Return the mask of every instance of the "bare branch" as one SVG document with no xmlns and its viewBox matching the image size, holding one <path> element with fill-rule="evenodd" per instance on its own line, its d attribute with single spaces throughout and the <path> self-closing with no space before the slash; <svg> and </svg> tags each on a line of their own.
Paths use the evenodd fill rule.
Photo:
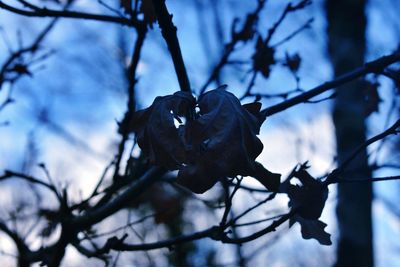
<svg viewBox="0 0 400 267">
<path fill-rule="evenodd" d="M 95 14 L 81 12 L 52 10 L 50 9 L 37 7 L 32 11 L 17 8 L 7 4 L 0 0 L 0 7 L 11 12 L 21 15 L 31 17 L 57 17 L 62 18 L 83 19 L 116 23 L 129 26 L 138 27 L 144 27 L 144 24 L 142 22 L 135 19 L 114 16 Z"/>
<path fill-rule="evenodd" d="M 228 63 L 228 60 L 230 56 L 234 51 L 237 44 L 241 41 L 247 41 L 250 36 L 250 39 L 252 34 L 253 29 L 257 23 L 259 14 L 264 7 L 266 0 L 259 0 L 256 8 L 253 12 L 248 14 L 244 23 L 240 31 L 235 32 L 235 27 L 237 20 L 234 20 L 233 24 L 232 33 L 232 38 L 230 42 L 225 45 L 224 52 L 219 61 L 216 65 L 212 71 L 210 76 L 205 83 L 199 90 L 199 94 L 203 94 L 207 88 L 210 84 L 212 82 L 218 77 L 220 72 L 224 66 Z"/>
<path fill-rule="evenodd" d="M 400 180 L 400 175 L 398 175 L 396 176 L 379 177 L 367 178 L 353 178 L 349 179 L 339 178 L 337 182 L 335 183 L 346 183 L 363 182 L 376 182 L 385 181 L 396 180 Z"/>
<path fill-rule="evenodd" d="M 397 130 L 400 126 L 400 119 L 393 124 L 393 125 L 383 132 L 369 139 L 365 142 L 357 147 L 352 154 L 349 155 L 346 160 L 344 160 L 341 166 L 340 166 L 329 174 L 324 183 L 326 184 L 330 184 L 339 182 L 342 179 L 338 177 L 343 174 L 343 173 L 352 161 L 356 158 L 359 153 L 365 149 L 365 148 L 373 143 L 383 139 L 388 136 L 393 134 L 397 134 L 400 132 Z"/>
<path fill-rule="evenodd" d="M 151 243 L 132 245 L 121 242 L 117 242 L 115 237 L 108 240 L 104 247 L 103 246 L 103 251 L 107 251 L 111 249 L 121 251 L 129 251 L 146 250 L 150 250 L 162 248 L 170 248 L 176 245 L 204 238 L 211 237 L 221 230 L 216 226 L 192 234 L 186 235 L 181 236 L 162 241 Z"/>
<path fill-rule="evenodd" d="M 221 240 L 223 243 L 240 244 L 252 241 L 266 234 L 277 230 L 275 229 L 282 224 L 287 221 L 295 214 L 295 210 L 293 210 L 288 213 L 282 216 L 277 220 L 276 220 L 270 225 L 262 230 L 259 231 L 245 237 L 237 238 L 230 238 L 226 236 L 222 237 Z"/>
<path fill-rule="evenodd" d="M 0 181 L 6 180 L 15 177 L 13 178 L 18 178 L 27 181 L 31 183 L 40 185 L 45 187 L 52 191 L 58 198 L 59 196 L 59 194 L 57 190 L 54 186 L 54 185 L 47 183 L 36 178 L 22 173 L 13 172 L 13 171 L 6 170 L 4 174 L 1 176 L 0 177 Z"/>
<path fill-rule="evenodd" d="M 140 178 L 131 182 L 131 183 L 126 190 L 116 197 L 103 205 L 95 209 L 89 210 L 85 213 L 73 219 L 70 223 L 72 226 L 78 229 L 84 229 L 93 225 L 101 221 L 107 217 L 115 213 L 125 206 L 131 200 L 136 198 L 147 188 L 153 183 L 158 180 L 165 171 L 158 167 L 153 167 L 148 171 Z"/>
<path fill-rule="evenodd" d="M 333 80 L 325 83 L 314 88 L 304 93 L 287 100 L 275 105 L 262 110 L 263 115 L 267 117 L 283 111 L 298 104 L 307 102 L 310 99 L 329 90 L 333 89 L 341 85 L 356 79 L 364 76 L 370 73 L 380 73 L 383 69 L 392 64 L 400 61 L 400 52 L 395 52 L 393 54 L 379 58 L 373 61 L 367 63 L 363 66 L 352 71 L 348 73 L 344 74 Z"/>
<path fill-rule="evenodd" d="M 191 92 L 191 89 L 189 80 L 183 59 L 181 51 L 179 42 L 176 34 L 177 30 L 172 21 L 172 15 L 169 13 L 164 0 L 153 0 L 153 4 L 157 15 L 158 22 L 164 38 L 166 42 L 172 58 L 174 65 L 176 74 L 179 82 L 180 88 L 182 91 Z"/>
</svg>

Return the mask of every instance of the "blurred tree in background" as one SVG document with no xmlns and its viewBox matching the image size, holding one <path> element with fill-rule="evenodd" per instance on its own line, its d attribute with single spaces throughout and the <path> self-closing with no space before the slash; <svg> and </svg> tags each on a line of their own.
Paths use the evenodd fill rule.
<svg viewBox="0 0 400 267">
<path fill-rule="evenodd" d="M 400 261 L 393 232 L 398 233 L 398 174 L 399 88 L 400 83 L 399 22 L 395 9 L 398 0 L 382 4 L 378 1 L 279 1 L 201 0 L 183 1 L 146 0 L 94 1 L 74 0 L 0 1 L 0 139 L 0 260 L 3 266 L 30 266 L 38 263 L 49 266 L 330 266 L 373 266 L 396 266 Z M 376 200 L 372 198 L 372 182 L 383 181 L 376 192 Z M 338 227 L 331 212 L 337 201 Z M 332 99 L 333 123 L 330 118 Z M 331 76 L 329 58 L 334 70 Z"/>
<path fill-rule="evenodd" d="M 362 184 L 338 184 L 338 198 L 337 211 L 340 233 L 336 266 L 373 266 L 372 217 L 372 183 Z M 366 48 L 366 1 L 326 1 L 328 25 L 329 51 L 336 77 L 363 64 Z M 358 80 L 347 84 L 345 88 L 338 89 L 333 112 L 333 119 L 335 124 L 338 156 L 338 162 L 342 163 L 357 146 L 358 141 L 366 139 L 366 131 L 365 120 L 366 114 L 373 112 L 367 105 L 366 95 L 358 93 L 368 86 L 366 81 Z M 353 161 L 350 169 L 362 176 L 368 177 L 372 175 L 368 165 L 367 147 Z M 380 101 L 377 99 L 371 108 L 377 109 Z M 374 97 L 379 99 L 379 94 Z M 370 88 L 375 87 L 371 83 Z M 352 25 L 352 27 L 345 26 Z"/>
</svg>

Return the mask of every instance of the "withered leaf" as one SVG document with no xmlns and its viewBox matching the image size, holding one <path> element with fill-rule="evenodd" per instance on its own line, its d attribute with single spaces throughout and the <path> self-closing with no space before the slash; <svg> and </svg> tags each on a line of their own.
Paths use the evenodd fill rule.
<svg viewBox="0 0 400 267">
<path fill-rule="evenodd" d="M 291 219 L 290 224 L 290 226 L 294 224 L 295 222 L 299 222 L 301 229 L 302 237 L 305 239 L 310 239 L 312 238 L 317 240 L 320 244 L 325 245 L 330 245 L 332 244 L 329 233 L 325 232 L 324 228 L 328 225 L 327 224 L 319 220 L 313 220 L 305 219 L 300 216 L 295 216 Z"/>
<path fill-rule="evenodd" d="M 365 115 L 368 116 L 375 112 L 379 112 L 379 105 L 382 101 L 381 97 L 379 95 L 378 89 L 380 85 L 378 82 L 376 82 L 364 81 L 365 85 L 364 86 L 364 90 L 365 110 Z"/>
<path fill-rule="evenodd" d="M 285 61 L 284 65 L 288 67 L 292 72 L 297 72 L 299 69 L 301 62 L 301 58 L 298 53 L 292 54 L 294 55 L 289 55 L 287 52 L 285 55 Z"/>
<path fill-rule="evenodd" d="M 256 45 L 256 50 L 253 56 L 253 66 L 254 70 L 261 72 L 265 78 L 268 78 L 270 74 L 270 67 L 276 63 L 274 56 L 275 50 L 271 47 L 270 47 L 266 44 L 264 42 L 260 36 L 257 40 Z"/>
<path fill-rule="evenodd" d="M 299 215 L 306 219 L 312 219 L 316 220 L 320 217 L 324 207 L 328 194 L 328 190 L 327 186 L 318 180 L 314 179 L 306 170 L 307 166 L 302 165 L 299 170 L 294 172 L 294 177 L 298 178 L 301 181 L 302 185 L 293 185 L 288 182 L 290 181 L 285 181 L 286 185 L 284 192 L 287 193 L 290 199 L 289 206 L 296 210 Z"/>
<path fill-rule="evenodd" d="M 188 123 L 186 139 L 191 141 L 191 150 L 188 154 L 188 158 L 187 165 L 180 170 L 178 177 L 178 182 L 196 193 L 203 193 L 212 187 L 219 179 L 227 176 L 232 177 L 239 175 L 252 175 L 255 171 L 255 159 L 261 152 L 263 148 L 263 144 L 256 136 L 259 132 L 262 121 L 255 116 L 242 106 L 239 100 L 231 93 L 222 89 L 217 89 L 208 92 L 201 97 L 198 103 L 200 110 L 199 117 L 195 120 Z"/>
<path fill-rule="evenodd" d="M 175 94 L 156 98 L 153 103 L 149 108 L 136 112 L 133 117 L 131 124 L 131 128 L 136 134 L 137 141 L 141 149 L 149 158 L 151 163 L 165 167 L 169 169 L 176 169 L 186 160 L 186 153 L 183 140 L 175 126 L 174 122 L 174 118 L 181 116 L 190 117 L 194 110 L 195 100 L 191 94 L 186 92 L 176 92 Z"/>
<path fill-rule="evenodd" d="M 331 245 L 330 234 L 324 231 L 326 224 L 318 220 L 320 217 L 324 207 L 328 194 L 328 188 L 325 184 L 311 176 L 307 171 L 308 166 L 304 164 L 297 169 L 294 169 L 292 173 L 286 181 L 281 185 L 281 192 L 287 193 L 290 199 L 289 206 L 297 212 L 290 220 L 290 227 L 296 222 L 300 222 L 302 237 L 306 239 L 314 238 L 320 243 L 324 245 Z M 303 185 L 294 185 L 290 184 L 290 180 L 294 177 L 298 178 Z"/>
<path fill-rule="evenodd" d="M 177 183 L 196 193 L 202 193 L 208 190 L 224 177 L 233 177 L 237 175 L 252 176 L 259 180 L 269 190 L 277 191 L 280 183 L 280 175 L 269 172 L 260 164 L 254 161 L 264 148 L 257 135 L 265 118 L 260 112 L 261 104 L 257 103 L 246 104 L 242 106 L 239 100 L 231 93 L 219 88 L 203 94 L 198 101 L 199 113 L 194 114 L 195 100 L 189 93 L 178 92 L 173 95 L 157 98 L 149 108 L 135 113 L 131 129 L 135 132 L 138 143 L 144 154 L 148 156 L 153 164 L 159 165 L 172 169 L 179 169 Z M 183 116 L 187 118 L 186 124 L 181 126 L 177 129 L 174 124 L 174 118 L 179 119 L 178 116 Z"/>
</svg>

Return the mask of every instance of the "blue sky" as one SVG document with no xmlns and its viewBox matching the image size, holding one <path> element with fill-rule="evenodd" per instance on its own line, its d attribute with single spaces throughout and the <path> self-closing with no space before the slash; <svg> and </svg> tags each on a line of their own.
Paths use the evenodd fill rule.
<svg viewBox="0 0 400 267">
<path fill-rule="evenodd" d="M 135 35 L 134 30 L 116 25 L 86 21 L 61 20 L 45 41 L 46 49 L 55 50 L 55 54 L 40 65 L 44 68 L 36 71 L 33 78 L 25 77 L 18 82 L 14 89 L 14 98 L 18 101 L 0 112 L 0 121 L 9 120 L 11 125 L 0 128 L 0 169 L 20 170 L 25 156 L 28 139 L 33 135 L 38 152 L 36 162 L 45 162 L 52 174 L 62 183 L 69 183 L 75 198 L 89 193 L 106 164 L 113 158 L 119 138 L 116 133 L 118 120 L 122 118 L 126 108 L 125 82 L 121 62 L 128 62 Z M 304 104 L 267 119 L 260 136 L 265 148 L 259 159 L 274 171 L 285 173 L 290 171 L 296 163 L 309 160 L 312 167 L 311 172 L 316 176 L 321 175 L 333 168 L 332 158 L 334 154 L 333 127 L 330 119 L 331 101 L 312 105 Z M 210 68 L 217 60 L 222 47 L 214 31 L 212 17 L 200 18 L 195 5 L 176 1 L 166 1 L 173 15 L 184 58 L 193 89 L 198 89 L 208 76 Z M 318 0 L 305 12 L 300 11 L 289 17 L 278 31 L 271 43 L 277 42 L 311 17 L 315 19 L 313 27 L 281 47 L 276 53 L 282 58 L 285 52 L 298 53 L 303 57 L 300 73 L 302 89 L 309 89 L 329 79 L 332 75 L 326 55 L 325 19 L 322 10 L 322 1 Z M 141 107 L 149 106 L 156 96 L 170 94 L 179 89 L 168 51 L 156 24 L 153 30 L 149 32 L 139 66 L 139 81 L 137 94 Z M 400 34 L 395 30 L 399 23 L 389 6 L 395 2 L 373 0 L 369 6 L 368 50 L 367 59 L 372 59 L 392 52 L 398 44 Z M 374 205 L 376 261 L 378 267 L 400 266 L 399 220 L 391 214 L 378 198 Z M 267 257 L 273 266 L 295 266 L 291 259 L 283 258 L 279 251 L 285 250 L 285 254 L 292 253 L 300 266 L 298 248 L 327 257 L 327 263 L 333 260 L 334 247 L 322 247 L 315 241 L 302 240 L 299 230 L 296 226 L 264 253 L 260 253 L 253 261 L 261 264 Z M 16 43 L 18 29 L 27 44 L 50 19 L 33 19 L 21 17 L 0 10 L 0 25 L 12 45 Z M 224 42 L 229 39 L 229 25 L 235 16 L 242 18 L 249 11 L 254 9 L 255 1 L 223 0 L 221 17 Z M 294 80 L 284 67 L 276 67 L 269 80 L 258 79 L 254 90 L 277 93 L 295 88 Z M 371 136 L 383 130 L 382 119 L 387 111 L 387 104 L 392 96 L 389 82 L 383 80 L 381 113 L 372 115 L 368 121 Z M 264 34 L 280 13 L 286 1 L 268 1 L 267 10 L 260 15 L 260 31 Z M 244 86 L 239 80 L 245 76 L 245 71 L 228 68 L 224 73 L 222 82 L 229 85 L 228 89 L 240 96 Z M 376 195 L 388 196 L 389 201 L 397 202 L 400 188 L 399 182 L 387 182 L 375 186 Z M 323 217 L 335 239 L 334 205 L 335 188 L 333 190 Z M 94 1 L 80 1 L 74 8 L 98 12 L 108 12 Z M 44 125 L 38 121 L 38 113 L 47 111 L 51 123 Z M 204 28 L 199 27 L 204 22 L 209 36 L 209 51 L 204 51 Z M 0 40 L 0 61 L 7 57 L 7 44 Z M 10 197 L 11 185 L 0 188 L 0 193 Z M 238 58 L 250 52 L 245 48 L 232 58 Z M 263 108 L 272 104 L 279 100 L 263 100 Z M 243 245 L 244 252 L 251 252 L 253 245 Z M 33 167 L 30 171 L 34 174 L 43 175 L 38 168 Z M 119 45 L 123 40 L 127 45 L 127 52 Z M 251 197 L 242 195 L 243 201 L 254 201 Z M 204 15 L 212 13 L 210 7 L 205 7 Z M 284 199 L 275 204 L 282 207 L 286 204 Z M 254 246 L 262 244 L 266 239 L 255 241 Z M 377 175 L 391 175 L 391 169 Z M 0 98 L 4 97 L 5 89 L 0 92 Z M 0 246 L 5 242 L 0 235 Z"/>
</svg>

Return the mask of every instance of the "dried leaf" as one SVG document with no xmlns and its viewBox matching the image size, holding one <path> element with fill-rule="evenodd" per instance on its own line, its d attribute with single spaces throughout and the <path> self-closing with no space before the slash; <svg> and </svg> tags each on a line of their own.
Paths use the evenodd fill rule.
<svg viewBox="0 0 400 267">
<path fill-rule="evenodd" d="M 378 89 L 380 85 L 378 82 L 373 82 L 365 81 L 364 93 L 365 105 L 365 112 L 366 116 L 368 116 L 375 112 L 379 112 L 379 105 L 382 101 L 382 100 L 379 95 Z"/>
<path fill-rule="evenodd" d="M 259 37 L 256 43 L 256 50 L 254 55 L 253 56 L 253 66 L 254 70 L 259 71 L 262 73 L 265 78 L 268 78 L 270 74 L 270 67 L 276 63 L 274 56 L 275 50 L 271 47 L 265 44 L 261 37 Z"/>
<path fill-rule="evenodd" d="M 298 178 L 302 182 L 302 186 L 289 184 L 289 181 L 286 181 L 286 189 L 284 190 L 288 195 L 290 199 L 289 206 L 296 210 L 299 215 L 306 219 L 312 219 L 316 220 L 320 217 L 324 207 L 328 194 L 328 190 L 327 186 L 318 180 L 314 179 L 306 170 L 307 166 L 302 165 L 299 170 L 294 173 L 294 177 Z"/>
<path fill-rule="evenodd" d="M 305 219 L 300 216 L 294 216 L 291 220 L 290 224 L 292 225 L 296 222 L 299 222 L 301 229 L 302 237 L 305 239 L 310 239 L 312 238 L 317 240 L 320 244 L 325 245 L 332 245 L 332 244 L 329 233 L 325 232 L 324 228 L 328 225 L 327 224 L 319 220 L 311 220 Z"/>
<path fill-rule="evenodd" d="M 152 164 L 163 166 L 169 169 L 176 169 L 186 160 L 186 153 L 184 143 L 180 135 L 180 131 L 175 127 L 174 120 L 177 116 L 191 117 L 194 109 L 195 100 L 191 94 L 186 92 L 176 92 L 175 94 L 156 98 L 153 103 L 149 108 L 136 112 L 133 117 L 131 125 L 131 129 L 135 132 L 138 143 L 143 152 L 148 156 Z"/>
<path fill-rule="evenodd" d="M 208 92 L 200 97 L 198 104 L 200 110 L 199 114 L 194 114 L 195 100 L 189 93 L 178 92 L 173 95 L 162 97 L 158 97 L 150 107 L 135 113 L 131 129 L 135 132 L 138 143 L 144 154 L 150 158 L 151 163 L 173 169 L 179 169 L 177 182 L 196 193 L 203 193 L 216 184 L 221 178 L 239 175 L 254 177 L 270 190 L 277 191 L 280 180 L 280 175 L 271 173 L 260 164 L 255 162 L 256 157 L 261 153 L 263 146 L 257 135 L 265 118 L 260 112 L 261 104 L 256 103 L 241 105 L 239 100 L 231 93 L 220 88 Z M 177 130 L 174 124 L 174 118 L 179 119 L 178 116 L 185 116 L 187 120 L 186 124 L 181 126 Z"/>
<path fill-rule="evenodd" d="M 311 176 L 307 171 L 308 166 L 305 163 L 298 168 L 294 169 L 288 179 L 282 183 L 281 192 L 287 193 L 290 199 L 289 206 L 297 212 L 290 220 L 290 227 L 296 222 L 299 222 L 301 226 L 301 232 L 304 239 L 314 238 L 320 243 L 324 245 L 331 245 L 330 235 L 324 231 L 326 224 L 318 220 L 323 210 L 328 194 L 328 187 L 320 181 Z M 303 185 L 294 185 L 290 184 L 290 180 L 295 177 L 298 178 Z"/>
<path fill-rule="evenodd" d="M 255 171 L 255 159 L 261 152 L 263 148 L 263 144 L 256 136 L 259 132 L 262 121 L 255 116 L 240 104 L 240 101 L 231 93 L 221 89 L 217 89 L 208 92 L 200 97 L 198 104 L 200 109 L 200 113 L 198 118 L 187 125 L 187 138 L 191 143 L 191 149 L 188 160 L 185 167 L 180 170 L 178 178 L 178 182 L 196 193 L 203 193 L 212 187 L 219 179 L 227 176 L 232 177 L 238 175 L 252 175 Z"/>
<path fill-rule="evenodd" d="M 296 73 L 299 69 L 301 63 L 301 59 L 299 55 L 299 54 L 295 53 L 297 54 L 289 55 L 287 52 L 285 56 L 285 61 L 284 65 L 288 67 L 292 72 Z"/>
</svg>

